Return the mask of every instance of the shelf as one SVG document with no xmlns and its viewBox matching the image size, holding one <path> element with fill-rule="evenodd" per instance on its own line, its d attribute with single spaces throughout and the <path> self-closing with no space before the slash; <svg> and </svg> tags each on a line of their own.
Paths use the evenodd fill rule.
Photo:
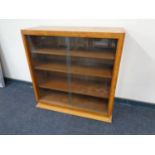
<svg viewBox="0 0 155 155">
<path fill-rule="evenodd" d="M 70 104 L 69 100 L 69 96 L 67 94 L 63 93 L 51 92 L 53 93 L 48 93 L 44 94 L 40 100 L 39 98 L 39 102 L 41 102 L 49 104 L 56 106 L 65 107 L 70 108 L 77 109 L 89 112 L 96 113 L 103 115 L 107 115 L 107 104 L 105 100 L 88 97 L 76 95 L 72 95 L 71 102 Z"/>
<path fill-rule="evenodd" d="M 107 86 L 105 82 L 103 83 L 92 82 L 84 80 L 79 80 L 71 79 L 71 83 L 70 88 L 67 81 L 67 79 L 62 79 L 56 78 L 58 79 L 53 78 L 55 79 L 45 80 L 47 81 L 39 85 L 40 88 L 44 88 L 47 89 L 60 91 L 69 92 L 77 94 L 86 95 L 96 97 L 104 98 L 108 98 L 109 94 L 109 88 L 107 88 Z"/>
<path fill-rule="evenodd" d="M 22 30 L 22 37 L 30 70 L 37 106 L 37 107 L 73 115 L 84 117 L 107 122 L 112 122 L 112 114 L 114 102 L 114 97 L 122 51 L 125 32 L 120 28 L 88 28 L 54 27 L 52 28 L 35 28 Z"/>
<path fill-rule="evenodd" d="M 107 68 L 102 68 L 104 69 L 99 68 L 95 67 L 97 68 L 82 66 L 73 66 L 73 64 L 70 68 L 70 70 L 66 67 L 68 66 L 60 63 L 53 62 L 49 62 L 51 63 L 42 63 L 36 66 L 35 69 L 38 70 L 51 71 L 65 73 L 69 73 L 69 70 L 71 74 L 86 76 L 94 77 L 105 78 L 110 78 L 111 80 L 112 74 L 112 73 L 111 69 Z"/>
<path fill-rule="evenodd" d="M 94 51 L 78 50 L 72 50 L 70 53 L 71 56 L 74 57 L 88 58 L 108 60 L 114 60 L 114 51 L 112 50 L 107 49 L 106 51 L 106 49 L 102 51 Z M 55 49 L 43 48 L 41 49 L 36 49 L 32 51 L 32 53 L 46 55 L 50 55 L 65 56 L 67 55 L 67 53 L 65 49 Z"/>
</svg>

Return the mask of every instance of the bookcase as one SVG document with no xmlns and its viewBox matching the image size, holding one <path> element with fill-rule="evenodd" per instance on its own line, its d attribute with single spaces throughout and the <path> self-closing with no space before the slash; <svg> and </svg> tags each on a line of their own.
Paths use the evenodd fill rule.
<svg viewBox="0 0 155 155">
<path fill-rule="evenodd" d="M 30 28 L 21 30 L 23 42 L 32 79 L 36 102 L 36 106 L 40 108 L 56 111 L 79 116 L 98 120 L 108 122 L 112 122 L 112 115 L 114 100 L 115 90 L 118 74 L 125 33 L 123 28 L 90 28 L 82 27 L 84 28 L 74 27 L 38 27 L 36 28 Z"/>
</svg>

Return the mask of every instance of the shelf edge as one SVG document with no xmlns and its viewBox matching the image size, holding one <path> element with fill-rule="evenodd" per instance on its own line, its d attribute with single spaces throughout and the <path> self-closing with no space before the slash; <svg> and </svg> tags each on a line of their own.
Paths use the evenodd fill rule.
<svg viewBox="0 0 155 155">
<path fill-rule="evenodd" d="M 112 115 L 108 116 L 110 115 L 103 115 L 103 116 L 87 112 L 84 112 L 81 110 L 72 109 L 59 106 L 50 105 L 42 102 L 38 102 L 36 106 L 38 108 L 49 110 L 50 110 L 63 113 L 69 114 L 71 115 L 83 117 L 92 119 L 105 122 L 110 123 L 112 123 Z"/>
</svg>

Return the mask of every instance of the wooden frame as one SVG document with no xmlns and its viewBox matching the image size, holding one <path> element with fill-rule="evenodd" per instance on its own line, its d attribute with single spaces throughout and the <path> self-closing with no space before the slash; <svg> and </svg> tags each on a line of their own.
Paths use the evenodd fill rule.
<svg viewBox="0 0 155 155">
<path fill-rule="evenodd" d="M 21 31 L 27 59 L 30 71 L 33 84 L 34 91 L 37 103 L 37 107 L 70 114 L 79 116 L 98 120 L 108 122 L 112 122 L 112 117 L 113 105 L 114 101 L 115 89 L 117 81 L 118 74 L 124 39 L 125 33 L 122 28 L 87 28 L 67 27 L 40 27 L 36 28 L 24 29 Z M 80 74 L 81 70 L 83 75 L 85 71 L 88 76 L 99 76 L 99 78 L 111 78 L 110 86 L 110 90 L 108 93 L 107 111 L 102 113 L 98 107 L 98 112 L 89 111 L 87 108 L 88 104 L 84 107 L 82 102 L 79 107 L 74 107 L 68 104 L 63 104 L 59 103 L 58 105 L 55 101 L 46 102 L 46 100 L 42 100 L 40 96 L 40 88 L 38 82 L 38 78 L 35 69 L 33 65 L 33 60 L 31 52 L 30 43 L 26 37 L 31 37 L 38 36 L 49 37 L 47 36 L 56 37 L 63 37 L 89 38 L 111 39 L 115 39 L 117 41 L 115 53 L 115 56 L 113 57 L 110 52 L 106 54 L 101 52 L 100 55 L 96 55 L 92 52 L 85 52 L 81 51 L 77 53 L 76 51 L 71 53 L 70 56 L 76 59 L 81 57 L 84 58 L 90 57 L 90 59 L 98 59 L 98 60 L 103 58 L 109 60 L 113 60 L 112 76 L 110 77 L 107 71 L 102 72 L 99 70 L 97 74 L 97 69 L 92 73 L 93 69 L 85 68 L 78 70 L 78 68 L 73 66 L 73 70 L 72 70 L 74 74 Z M 53 50 L 54 49 L 49 49 L 43 52 L 40 50 L 34 51 L 33 54 L 41 54 L 39 55 L 45 54 L 54 56 L 58 56 L 62 57 L 65 56 L 65 51 L 57 49 Z M 85 91 L 81 92 L 78 90 L 76 85 L 73 85 L 73 79 L 72 82 L 72 89 L 73 93 L 78 94 L 84 95 Z M 61 90 L 61 86 L 58 80 L 57 86 L 55 83 L 56 90 L 66 91 L 67 93 L 67 88 L 63 87 Z M 99 105 L 91 103 L 91 97 L 87 100 L 89 100 L 91 108 Z M 95 91 L 94 93 L 88 91 L 86 95 L 95 95 Z M 48 70 L 53 71 L 53 67 L 48 66 Z M 99 85 L 92 85 L 95 86 L 93 90 L 97 89 Z M 50 83 L 43 86 L 46 87 L 50 87 Z M 96 98 L 100 94 L 99 90 L 96 94 Z M 60 65 L 61 71 L 66 72 Z M 39 68 L 40 69 L 44 69 L 43 66 Z M 85 101 L 84 97 L 83 100 L 77 100 L 80 101 Z M 92 86 L 88 82 L 88 86 Z M 54 84 L 52 82 L 52 87 Z M 82 82 L 80 87 L 82 87 Z M 42 57 L 44 56 L 39 56 Z M 92 101 L 93 103 L 93 98 Z"/>
</svg>

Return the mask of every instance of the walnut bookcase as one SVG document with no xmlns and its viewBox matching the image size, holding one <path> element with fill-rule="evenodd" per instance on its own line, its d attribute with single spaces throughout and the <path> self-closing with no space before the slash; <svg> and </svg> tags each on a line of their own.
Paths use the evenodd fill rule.
<svg viewBox="0 0 155 155">
<path fill-rule="evenodd" d="M 37 107 L 56 111 L 93 119 L 108 122 L 112 122 L 112 114 L 115 90 L 119 67 L 125 33 L 122 28 L 88 28 L 66 27 L 39 27 L 37 28 L 23 29 L 21 32 L 31 75 L 37 104 Z"/>
</svg>

